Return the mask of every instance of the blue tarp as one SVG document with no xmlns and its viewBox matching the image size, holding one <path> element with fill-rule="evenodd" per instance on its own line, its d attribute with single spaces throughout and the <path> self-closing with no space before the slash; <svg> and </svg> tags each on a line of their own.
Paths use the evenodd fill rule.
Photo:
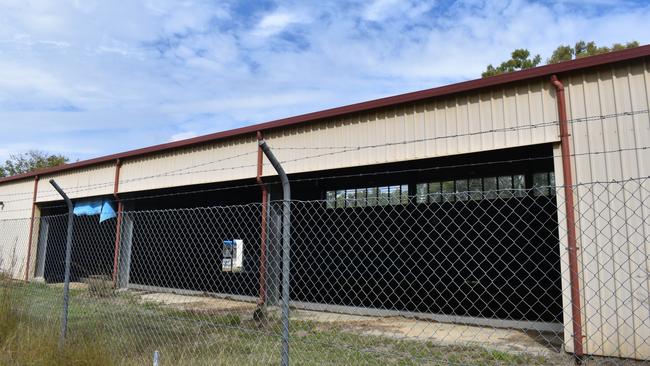
<svg viewBox="0 0 650 366">
<path fill-rule="evenodd" d="M 99 221 L 100 223 L 106 220 L 113 218 L 117 216 L 111 200 L 105 199 L 99 199 L 97 200 L 81 201 L 74 204 L 73 213 L 78 216 L 87 216 L 100 215 Z"/>
</svg>

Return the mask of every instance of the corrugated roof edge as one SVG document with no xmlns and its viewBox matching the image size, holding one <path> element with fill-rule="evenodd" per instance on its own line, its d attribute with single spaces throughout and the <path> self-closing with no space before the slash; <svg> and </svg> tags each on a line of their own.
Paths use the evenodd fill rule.
<svg viewBox="0 0 650 366">
<path fill-rule="evenodd" d="M 253 133 L 313 121 L 405 103 L 501 85 L 524 80 L 619 62 L 650 56 L 650 44 L 639 47 L 563 62 L 495 76 L 467 81 L 429 89 L 397 95 L 305 114 L 247 126 L 197 137 L 114 154 L 8 177 L 0 178 L 1 183 L 78 168 L 109 162 L 113 160 L 129 158 L 213 141 L 225 138 Z"/>
</svg>

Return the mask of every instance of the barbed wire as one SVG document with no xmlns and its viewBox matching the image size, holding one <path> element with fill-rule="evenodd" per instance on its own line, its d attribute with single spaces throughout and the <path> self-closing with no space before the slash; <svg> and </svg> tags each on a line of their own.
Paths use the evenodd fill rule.
<svg viewBox="0 0 650 366">
<path fill-rule="evenodd" d="M 485 195 L 493 193 L 498 194 L 502 193 L 529 192 L 533 192 L 549 188 L 557 190 L 568 187 L 568 185 L 542 185 L 529 188 L 511 188 L 480 190 L 467 190 L 450 192 L 428 193 L 424 196 L 455 196 L 467 194 L 478 193 Z M 223 206 L 217 205 L 176 208 L 169 208 L 159 209 L 122 211 L 126 214 L 140 214 L 156 212 L 176 212 L 198 210 L 210 210 L 221 207 L 228 208 L 249 207 L 260 206 L 261 202 L 249 202 L 251 203 L 233 204 Z M 591 185 L 616 184 L 623 184 L 637 181 L 650 180 L 650 176 L 644 176 L 618 180 L 596 181 L 585 183 L 577 183 L 570 186 L 574 188 Z M 327 203 L 328 199 L 312 199 L 308 200 L 291 198 L 291 202 L 302 203 Z M 415 199 L 421 195 L 415 194 L 406 196 L 411 200 Z M 346 197 L 345 201 L 362 201 L 365 199 L 350 199 Z M 283 202 L 282 198 L 277 200 L 272 200 L 269 202 Z M 145 198 L 134 197 L 136 198 L 124 200 L 137 200 Z M 144 197 L 148 199 L 158 197 Z"/>
<path fill-rule="evenodd" d="M 256 167 L 256 164 L 248 164 L 246 165 L 242 165 L 231 167 L 225 167 L 214 169 L 209 169 L 197 171 L 185 172 L 178 172 L 184 170 L 191 169 L 195 167 L 187 167 L 172 171 L 168 171 L 158 174 L 141 177 L 119 180 L 117 184 L 127 183 L 163 177 L 188 175 L 209 172 L 233 170 L 250 167 Z M 107 182 L 95 183 L 93 184 L 66 188 L 66 193 L 75 193 L 98 189 L 104 187 L 109 187 L 114 185 L 116 181 L 105 181 Z M 198 164 L 196 166 L 200 166 L 208 165 L 246 155 L 251 154 L 251 152 L 214 161 Z M 40 198 L 55 197 L 59 197 L 58 193 L 54 192 L 49 194 L 43 194 L 39 195 Z M 5 203 L 10 202 L 25 201 L 32 198 L 30 197 L 20 199 L 4 201 Z"/>
<path fill-rule="evenodd" d="M 561 155 L 552 155 L 550 156 L 532 157 L 516 159 L 498 160 L 483 162 L 430 167 L 395 170 L 324 176 L 317 177 L 290 179 L 291 183 L 296 183 L 340 179 L 359 178 L 371 176 L 425 172 L 451 169 L 466 168 L 471 167 L 534 161 L 547 160 L 561 157 Z M 259 183 L 253 183 L 249 184 L 242 184 L 234 186 L 218 187 L 179 192 L 173 192 L 134 197 L 119 198 L 121 202 L 126 202 L 160 198 L 172 197 L 248 188 L 259 187 Z M 590 185 L 614 183 L 623 183 L 631 181 L 650 179 L 650 175 L 619 180 L 614 179 L 605 181 L 595 181 L 576 183 L 572 184 L 571 187 L 577 187 Z M 650 145 L 646 147 L 633 149 L 619 149 L 608 151 L 572 154 L 570 156 L 593 155 L 638 150 L 645 150 L 650 149 Z M 268 186 L 275 185 L 280 185 L 282 182 L 274 181 L 268 181 L 264 184 Z M 567 185 L 550 185 L 541 187 L 543 188 L 547 187 L 557 189 L 565 187 Z M 21 211 L 30 211 L 32 208 L 20 210 L 0 210 L 0 215 L 2 212 Z M 535 188 L 515 189 L 509 187 L 506 191 L 520 190 L 525 191 L 530 190 Z M 67 207 L 64 205 L 59 205 L 49 206 L 46 207 L 50 209 Z M 461 193 L 469 193 L 476 192 L 467 190 Z M 488 192 L 498 192 L 502 190 L 491 190 Z"/>
<path fill-rule="evenodd" d="M 650 176 L 642 176 L 623 179 L 602 180 L 587 182 L 577 183 L 570 185 L 546 185 L 536 186 L 529 188 L 512 188 L 481 190 L 467 190 L 450 192 L 428 193 L 424 195 L 429 196 L 435 195 L 446 196 L 456 196 L 460 194 L 465 194 L 480 193 L 485 195 L 493 193 L 498 195 L 503 192 L 513 193 L 518 192 L 532 192 L 549 188 L 559 191 L 561 188 L 570 187 L 575 188 L 589 186 L 613 184 L 623 184 L 631 182 L 650 180 Z M 198 210 L 210 210 L 221 207 L 225 208 L 252 207 L 261 205 L 260 201 L 247 203 L 226 205 L 215 205 L 188 207 L 141 210 L 126 210 L 122 212 L 125 214 L 141 214 L 155 212 L 178 212 Z M 236 189 L 243 187 L 255 187 L 259 185 L 251 184 L 249 185 L 230 187 L 224 187 L 184 192 L 178 192 L 153 195 L 142 197 L 122 198 L 121 201 L 132 201 L 156 198 L 177 196 Z M 290 202 L 303 203 L 326 203 L 328 199 L 313 199 L 307 200 L 294 198 Z M 4 219 L 0 218 L 0 222 L 22 220 L 31 220 L 31 217 L 16 218 Z M 57 205 L 55 206 L 47 206 L 48 209 L 68 207 L 65 205 Z M 40 217 L 55 217 L 64 216 L 68 214 L 54 214 Z M 406 195 L 410 200 L 416 199 L 420 194 Z M 346 197 L 345 201 L 359 201 L 356 199 L 351 199 Z M 270 200 L 270 202 L 282 202 L 282 199 Z M 282 184 L 279 182 L 271 182 L 268 184 Z M 293 183 L 301 180 L 292 180 Z M 27 211 L 25 210 L 14 210 L 17 211 Z M 307 180 L 314 180 L 310 178 Z"/>
<path fill-rule="evenodd" d="M 290 147 L 272 147 L 276 150 L 312 150 L 355 149 L 369 148 L 377 146 L 390 146 L 408 143 L 416 143 L 463 137 L 469 137 L 483 134 L 487 134 L 501 132 L 512 132 L 522 130 L 546 127 L 555 126 L 559 126 L 559 119 L 553 121 L 543 122 L 535 124 L 520 125 L 472 132 L 441 136 L 437 136 L 411 140 L 394 142 L 383 144 L 359 146 L 314 146 L 298 147 L 294 146 Z M 650 110 L 646 109 L 644 110 L 631 111 L 602 115 L 598 115 L 567 120 L 570 123 L 576 123 L 608 119 L 623 116 L 632 116 L 640 114 L 650 114 Z"/>
<path fill-rule="evenodd" d="M 257 149 L 253 151 L 251 151 L 211 161 L 176 169 L 169 171 L 164 172 L 159 174 L 135 178 L 127 180 L 119 180 L 118 183 L 128 182 L 131 180 L 138 180 L 149 179 L 187 170 L 199 167 L 213 164 L 257 153 Z M 83 186 L 79 186 L 72 188 L 90 187 L 90 189 L 94 189 L 100 187 L 113 185 L 115 184 L 115 180 L 91 184 Z M 34 191 L 26 191 L 24 192 L 6 194 L 1 195 L 5 197 L 23 195 L 32 195 Z"/>
<path fill-rule="evenodd" d="M 369 172 L 339 175 L 292 179 L 291 182 L 304 182 L 322 180 L 338 179 L 359 177 L 383 175 L 434 171 L 439 170 L 462 168 L 500 164 L 505 164 L 553 159 L 563 157 L 560 155 L 548 155 L 547 156 L 520 158 L 488 161 L 484 162 L 468 163 L 430 167 L 380 171 L 381 172 Z M 120 201 L 130 201 L 142 199 L 147 199 L 198 193 L 203 193 L 224 190 L 228 190 L 255 187 L 259 185 L 256 183 L 249 184 L 196 190 L 188 192 L 179 192 L 158 194 L 141 197 L 121 198 Z M 569 155 L 573 157 L 591 155 L 600 155 L 633 151 L 642 151 L 650 149 L 650 146 L 633 148 L 625 148 L 603 151 L 575 153 Z M 72 193 L 81 191 L 83 190 L 66 190 L 66 192 Z M 11 201 L 4 202 L 13 202 L 24 201 L 28 199 L 19 199 Z M 271 181 L 265 184 L 278 184 L 280 183 Z"/>
<path fill-rule="evenodd" d="M 458 134 L 392 142 L 377 144 L 359 146 L 315 147 L 273 147 L 274 150 L 326 149 L 342 149 L 342 150 L 284 160 L 280 163 L 292 163 L 300 161 L 367 149 L 386 147 L 443 139 L 463 137 L 486 133 L 504 132 L 515 131 L 519 129 L 524 129 L 544 127 L 550 126 L 558 123 L 558 121 L 552 121 L 533 125 L 514 126 L 501 129 L 494 129 L 462 134 Z M 221 162 L 252 154 L 257 153 L 257 150 L 248 152 L 173 170 L 147 176 L 119 180 L 117 184 L 125 184 L 145 180 L 173 176 L 179 176 L 204 173 L 252 168 L 257 166 L 257 164 L 247 164 L 229 167 L 191 171 L 186 171 L 188 170 Z M 572 123 L 613 118 L 620 116 L 632 116 L 637 114 L 650 113 L 650 110 L 645 110 L 631 111 L 572 119 Z M 65 192 L 72 193 L 76 193 L 96 189 L 103 187 L 114 185 L 115 180 L 104 182 L 67 188 Z M 40 195 L 41 198 L 57 197 L 58 193 L 54 192 L 49 194 Z M 31 196 L 26 198 L 6 201 L 3 202 L 16 202 L 20 201 L 31 200 Z M 20 195 L 33 194 L 33 190 L 32 192 L 14 193 L 12 195 Z M 627 151 L 622 149 L 617 150 L 618 151 Z M 591 154 L 598 154 L 598 152 Z"/>
</svg>

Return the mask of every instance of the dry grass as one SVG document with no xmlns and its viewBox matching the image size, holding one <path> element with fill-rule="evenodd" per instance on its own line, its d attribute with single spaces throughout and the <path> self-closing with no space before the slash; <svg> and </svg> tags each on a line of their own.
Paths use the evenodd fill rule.
<svg viewBox="0 0 650 366">
<path fill-rule="evenodd" d="M 100 276 L 90 276 L 84 281 L 88 286 L 88 291 L 91 296 L 102 297 L 111 297 L 114 293 L 112 279 L 108 276 L 98 275 Z"/>
<path fill-rule="evenodd" d="M 101 296 L 87 288 L 72 290 L 69 318 L 69 335 L 64 348 L 60 350 L 58 346 L 58 322 L 61 300 L 61 289 L 53 286 L 5 281 L 0 283 L 0 308 L 0 365 L 16 366 L 21 365 L 47 366 L 54 365 L 135 365 L 151 364 L 153 350 L 160 350 L 162 365 L 274 365 L 279 363 L 279 320 L 271 315 L 263 324 L 247 315 L 228 312 L 212 313 L 180 310 L 152 303 L 143 303 L 133 295 L 124 292 Z M 294 320 L 291 324 L 291 360 L 294 365 L 338 364 L 343 365 L 429 365 L 433 364 L 532 365 L 548 365 L 557 363 L 542 357 L 491 351 L 478 347 L 454 347 L 437 345 L 433 343 L 408 341 L 358 334 L 345 329 L 308 321 Z"/>
<path fill-rule="evenodd" d="M 58 331 L 38 321 L 34 321 L 22 311 L 26 308 L 26 302 L 30 300 L 23 292 L 16 290 L 19 284 L 3 276 L 0 280 L 0 364 L 8 366 L 30 365 L 39 366 L 69 365 L 74 366 L 100 366 L 116 364 L 102 342 L 95 339 L 94 335 L 82 333 L 69 337 L 65 347 L 58 347 Z"/>
</svg>

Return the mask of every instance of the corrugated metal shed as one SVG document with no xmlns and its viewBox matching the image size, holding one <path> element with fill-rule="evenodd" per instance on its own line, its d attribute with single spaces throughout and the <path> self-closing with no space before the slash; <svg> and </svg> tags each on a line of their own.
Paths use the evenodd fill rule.
<svg viewBox="0 0 650 366">
<path fill-rule="evenodd" d="M 569 62 L 564 65 L 539 68 L 520 73 L 455 85 L 307 115 L 194 139 L 178 144 L 169 144 L 106 157 L 42 173 L 37 200 L 43 202 L 59 199 L 45 181 L 53 177 L 75 197 L 112 194 L 116 159 L 125 158 L 121 171 L 120 193 L 255 177 L 256 147 L 254 131 L 265 130 L 266 138 L 289 173 L 293 173 L 385 163 L 482 151 L 543 143 L 555 143 L 555 156 L 560 156 L 555 93 L 548 81 L 549 72 L 564 72 L 560 77 L 566 86 L 570 119 L 648 110 L 650 105 L 650 45 L 637 49 Z M 594 185 L 588 183 L 650 176 L 649 150 L 637 149 L 650 143 L 650 121 L 647 112 L 571 123 L 571 142 L 574 183 L 586 185 L 577 188 L 578 243 L 580 256 L 584 329 L 587 353 L 614 356 L 650 359 L 650 262 L 648 255 L 650 244 L 645 241 L 650 231 L 650 213 L 647 205 L 650 180 L 639 189 L 632 184 Z M 0 220 L 30 216 L 34 173 L 22 177 L 0 180 L 0 200 L 5 201 L 5 209 L 0 212 Z M 568 280 L 564 277 L 565 346 L 572 348 Z M 26 246 L 28 229 L 16 231 L 16 245 Z M 556 158 L 556 176 L 560 185 L 562 163 Z M 561 247 L 563 265 L 568 263 L 565 242 Z M 565 214 L 563 204 L 558 204 L 561 224 Z M 2 248 L 3 259 L 11 254 Z M 273 174 L 267 165 L 265 173 Z"/>
</svg>

